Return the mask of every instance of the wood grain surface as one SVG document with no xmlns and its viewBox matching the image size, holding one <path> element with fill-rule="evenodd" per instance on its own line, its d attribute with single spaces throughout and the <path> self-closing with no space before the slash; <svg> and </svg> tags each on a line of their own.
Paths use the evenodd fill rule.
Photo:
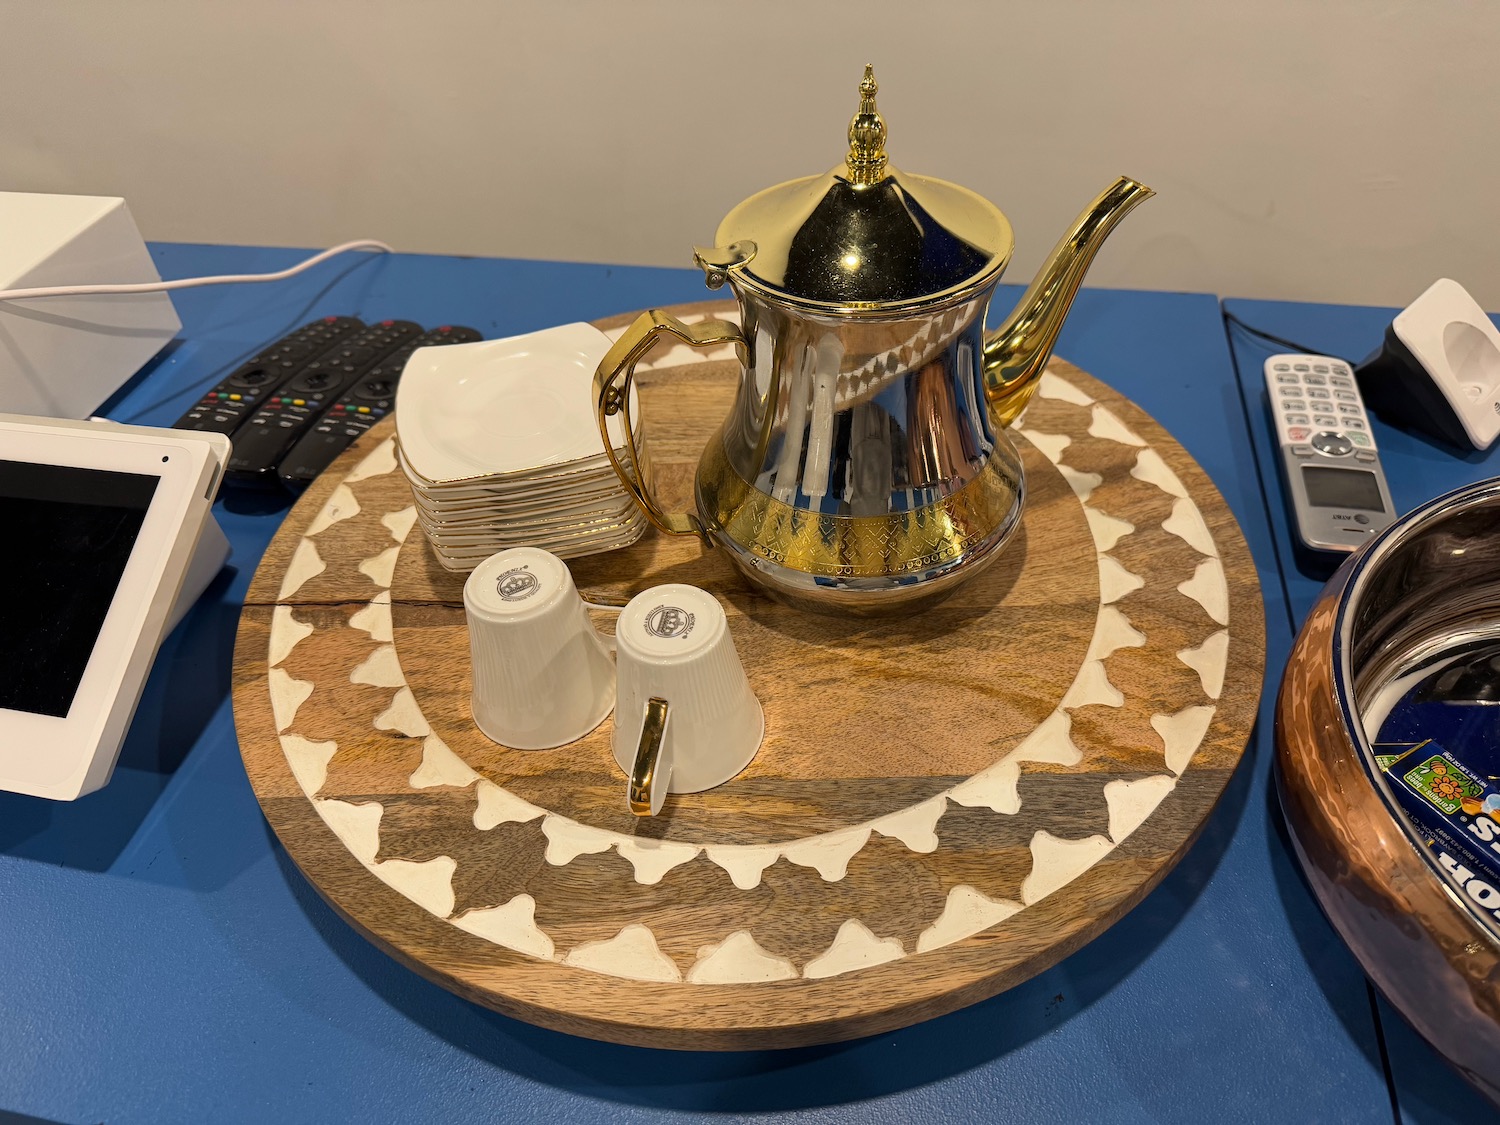
<svg viewBox="0 0 1500 1125">
<path fill-rule="evenodd" d="M 612 720 L 569 747 L 527 753 L 494 745 L 473 727 L 461 577 L 439 566 L 412 520 L 411 495 L 393 459 L 390 423 L 374 429 L 312 486 L 267 552 L 243 611 L 235 664 L 235 716 L 248 775 L 273 827 L 308 880 L 365 936 L 415 970 L 469 998 L 547 1027 L 622 1042 L 704 1050 L 788 1046 L 852 1038 L 933 1017 L 1023 981 L 1094 937 L 1147 893 L 1190 846 L 1237 764 L 1254 720 L 1264 666 L 1263 614 L 1255 570 L 1233 517 L 1199 467 L 1143 412 L 1089 376 L 1058 360 L 1014 433 L 1030 488 L 1022 529 L 999 561 L 937 608 L 906 620 L 848 620 L 799 614 L 745 586 L 724 558 L 689 539 L 650 534 L 629 549 L 569 562 L 585 597 L 617 602 L 658 581 L 689 582 L 717 593 L 766 718 L 766 740 L 748 769 L 716 791 L 670 799 L 658 818 L 632 818 L 609 746 Z M 725 412 L 739 377 L 735 362 L 687 354 L 641 369 L 639 385 L 656 489 L 670 506 L 687 503 L 698 452 Z M 686 317 L 725 310 L 717 303 L 672 310 Z"/>
</svg>

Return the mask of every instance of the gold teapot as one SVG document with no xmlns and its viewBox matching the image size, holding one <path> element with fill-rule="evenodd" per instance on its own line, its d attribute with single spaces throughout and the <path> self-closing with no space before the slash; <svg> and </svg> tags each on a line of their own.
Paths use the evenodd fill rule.
<svg viewBox="0 0 1500 1125">
<path fill-rule="evenodd" d="M 616 472 L 656 528 L 720 546 L 749 581 L 788 603 L 815 611 L 866 615 L 919 610 L 938 601 L 993 560 L 1019 524 L 1025 492 L 1022 464 L 1005 431 L 1030 399 L 1085 273 L 1110 230 L 1152 190 L 1123 176 L 1085 209 L 1004 323 L 991 333 L 983 328 L 989 300 L 1013 252 L 1013 231 L 1003 212 L 979 195 L 952 183 L 897 171 L 885 155 L 886 126 L 876 109 L 874 70 L 866 66 L 846 160 L 830 172 L 777 185 L 743 200 L 719 225 L 714 248 L 694 248 L 710 289 L 728 283 L 739 301 L 740 325 L 716 319 L 687 324 L 657 309 L 642 313 L 601 361 L 594 383 L 599 425 Z M 628 393 L 635 366 L 663 335 L 703 348 L 734 343 L 744 370 L 733 408 L 702 454 L 696 477 L 696 514 L 664 512 L 652 497 L 643 475 L 614 455 L 605 418 L 625 410 L 627 435 L 634 433 Z"/>
</svg>

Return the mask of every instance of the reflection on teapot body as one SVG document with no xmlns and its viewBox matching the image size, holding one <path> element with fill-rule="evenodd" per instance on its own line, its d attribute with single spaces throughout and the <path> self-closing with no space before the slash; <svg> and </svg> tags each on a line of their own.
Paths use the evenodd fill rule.
<svg viewBox="0 0 1500 1125">
<path fill-rule="evenodd" d="M 1084 211 L 1000 329 L 984 332 L 986 307 L 1013 250 L 1011 227 L 1002 212 L 978 195 L 945 181 L 898 172 L 885 158 L 885 126 L 875 108 L 876 80 L 867 66 L 845 163 L 827 174 L 774 186 L 742 202 L 721 222 L 715 248 L 694 251 L 712 289 L 728 282 L 739 301 L 741 325 L 712 320 L 688 325 L 656 309 L 643 313 L 603 359 L 594 380 L 600 423 L 626 407 L 633 368 L 663 334 L 703 348 L 732 341 L 745 367 L 729 417 L 704 449 L 696 479 L 697 515 L 663 513 L 638 477 L 618 460 L 614 467 L 656 527 L 722 547 L 747 579 L 787 602 L 821 612 L 865 614 L 908 612 L 933 604 L 992 561 L 1018 524 L 1025 498 L 1021 462 L 1003 429 L 1019 415 L 1034 391 L 1083 276 L 1106 235 L 1151 189 L 1122 177 Z"/>
</svg>

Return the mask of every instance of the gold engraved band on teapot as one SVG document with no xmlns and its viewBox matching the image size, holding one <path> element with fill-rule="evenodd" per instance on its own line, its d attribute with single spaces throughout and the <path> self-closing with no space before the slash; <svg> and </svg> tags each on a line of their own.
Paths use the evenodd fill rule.
<svg viewBox="0 0 1500 1125">
<path fill-rule="evenodd" d="M 630 810 L 635 816 L 651 816 L 655 786 L 669 783 L 658 776 L 658 769 L 669 710 L 668 700 L 652 696 L 647 703 L 640 737 L 630 776 L 627 796 Z"/>
<path fill-rule="evenodd" d="M 690 325 L 660 310 L 652 309 L 640 314 L 602 359 L 594 378 L 596 417 L 604 447 L 615 473 L 653 525 L 670 534 L 696 535 L 711 547 L 711 541 L 699 518 L 689 513 L 667 513 L 650 494 L 635 437 L 629 391 L 636 366 L 664 334 L 697 348 L 709 348 L 733 342 L 742 365 L 746 360 L 745 340 L 737 324 L 711 319 Z M 630 464 L 623 463 L 609 435 L 607 419 L 616 414 L 623 414 L 626 447 Z"/>
<path fill-rule="evenodd" d="M 834 578 L 888 578 L 917 573 L 958 560 L 987 541 L 1013 516 L 1022 482 L 1018 472 L 994 455 L 979 476 L 951 495 L 918 509 L 875 516 L 841 516 L 798 509 L 753 487 L 732 468 L 719 434 L 705 448 L 699 475 L 700 504 L 716 526 L 746 551 L 771 563 L 816 576 Z"/>
</svg>

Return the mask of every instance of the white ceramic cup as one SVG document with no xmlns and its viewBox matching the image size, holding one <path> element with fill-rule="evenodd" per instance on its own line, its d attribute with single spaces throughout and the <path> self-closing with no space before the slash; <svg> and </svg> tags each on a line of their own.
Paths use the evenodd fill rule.
<svg viewBox="0 0 1500 1125">
<path fill-rule="evenodd" d="M 607 644 L 594 629 L 567 566 L 553 554 L 536 548 L 516 547 L 490 556 L 472 571 L 463 588 L 469 634 L 473 677 L 471 708 L 475 723 L 486 736 L 506 747 L 525 750 L 553 748 L 581 738 L 600 724 L 614 706 L 614 670 Z"/>
<path fill-rule="evenodd" d="M 650 589 L 634 597 L 621 613 L 616 628 L 617 701 L 612 749 L 616 760 L 628 777 L 627 800 L 636 815 L 656 815 L 669 793 L 695 793 L 723 784 L 745 768 L 758 750 L 765 729 L 762 709 L 750 686 L 732 640 L 722 607 L 710 593 L 692 586 L 671 583 Z"/>
</svg>

